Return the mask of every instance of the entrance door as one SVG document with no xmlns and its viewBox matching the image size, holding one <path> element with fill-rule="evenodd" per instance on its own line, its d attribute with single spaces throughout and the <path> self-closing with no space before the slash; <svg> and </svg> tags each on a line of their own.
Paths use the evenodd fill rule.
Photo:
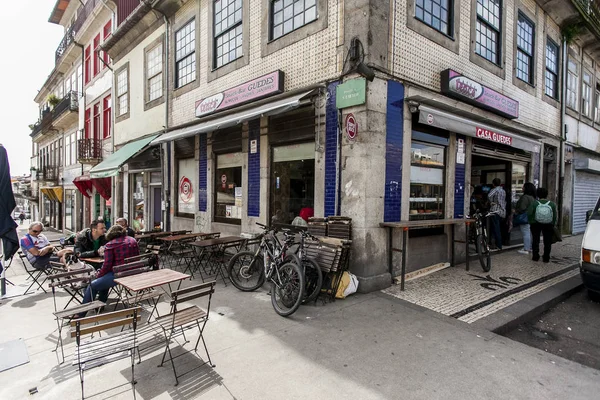
<svg viewBox="0 0 600 400">
<path fill-rule="evenodd" d="M 161 192 L 162 190 L 160 186 L 151 186 L 152 194 L 151 199 L 152 203 L 151 207 L 152 211 L 152 219 L 151 223 L 154 228 L 162 228 L 162 219 L 161 196 Z"/>
</svg>

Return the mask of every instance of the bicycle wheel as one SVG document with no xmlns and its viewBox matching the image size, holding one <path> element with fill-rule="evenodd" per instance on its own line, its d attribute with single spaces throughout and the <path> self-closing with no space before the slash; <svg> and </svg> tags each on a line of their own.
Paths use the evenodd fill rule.
<svg viewBox="0 0 600 400">
<path fill-rule="evenodd" d="M 484 272 L 489 272 L 491 268 L 491 255 L 487 241 L 487 238 L 481 234 L 477 236 L 476 243 L 476 247 L 480 263 Z"/>
<path fill-rule="evenodd" d="M 302 263 L 304 271 L 305 279 L 304 303 L 308 303 L 315 300 L 319 294 L 322 286 L 323 277 L 322 272 L 319 266 L 313 259 L 309 258 L 305 258 Z"/>
<path fill-rule="evenodd" d="M 227 270 L 230 280 L 235 287 L 242 291 L 253 291 L 262 286 L 265 280 L 263 257 L 260 254 L 255 257 L 255 253 L 250 251 L 242 251 L 234 255 L 230 260 L 228 264 Z"/>
<path fill-rule="evenodd" d="M 285 263 L 272 275 L 271 299 L 273 307 L 279 315 L 286 317 L 294 313 L 299 307 L 302 301 L 305 283 L 303 274 L 300 267 L 294 263 Z"/>
</svg>

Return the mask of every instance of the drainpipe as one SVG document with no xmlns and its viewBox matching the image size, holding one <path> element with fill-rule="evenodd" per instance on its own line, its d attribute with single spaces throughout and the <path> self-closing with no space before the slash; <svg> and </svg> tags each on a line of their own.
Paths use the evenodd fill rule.
<svg viewBox="0 0 600 400">
<path fill-rule="evenodd" d="M 558 227 L 561 232 L 563 231 L 563 203 L 564 205 L 563 196 L 565 195 L 564 186 L 565 170 L 564 155 L 565 147 L 564 143 L 566 139 L 566 127 L 565 123 L 566 117 L 566 87 L 567 65 L 567 42 L 563 35 L 562 42 L 562 62 L 561 85 L 561 108 L 560 127 L 559 150 L 559 174 L 558 199 Z"/>
<path fill-rule="evenodd" d="M 113 74 L 111 85 L 111 122 L 110 120 L 112 131 L 110 136 L 111 138 L 111 151 L 114 152 L 115 148 L 115 109 L 112 104 L 115 104 L 115 97 L 116 91 L 114 83 L 114 72 L 109 66 L 105 64 Z M 117 180 L 119 179 L 120 173 L 118 173 L 111 181 L 111 198 L 112 202 L 111 211 L 111 227 L 116 219 L 116 213 L 119 201 L 121 201 L 122 205 L 122 194 L 120 200 L 117 195 Z M 112 10 L 103 2 L 104 6 L 111 11 L 111 30 L 114 30 L 116 21 L 116 16 L 114 11 Z M 99 59 L 104 63 L 103 57 Z"/>
<path fill-rule="evenodd" d="M 79 112 L 81 112 L 81 106 L 83 103 L 83 106 L 84 120 L 85 118 L 86 98 L 84 89 L 85 73 L 84 69 L 85 67 L 85 61 L 84 46 L 75 41 L 73 37 L 73 43 L 81 49 L 81 59 L 82 77 L 82 81 L 77 83 L 81 85 L 80 89 L 81 91 L 81 99 L 79 99 L 78 104 Z M 79 223 L 77 227 L 76 225 L 76 230 L 79 231 L 77 228 L 83 229 L 84 224 L 83 223 L 85 197 L 82 192 L 81 199 L 82 203 L 79 209 Z M 77 138 L 79 130 L 79 125 L 75 136 L 77 141 L 77 147 L 79 147 L 79 142 Z M 81 175 L 85 174 L 84 173 L 84 166 L 81 162 Z"/>
</svg>

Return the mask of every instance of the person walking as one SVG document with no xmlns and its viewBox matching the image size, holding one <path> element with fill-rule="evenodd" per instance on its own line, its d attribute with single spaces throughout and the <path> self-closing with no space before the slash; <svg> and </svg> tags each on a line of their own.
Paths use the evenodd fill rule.
<svg viewBox="0 0 600 400">
<path fill-rule="evenodd" d="M 499 178 L 496 178 L 492 180 L 493 188 L 488 195 L 488 200 L 490 204 L 490 212 L 492 213 L 491 217 L 492 233 L 495 241 L 495 245 L 500 251 L 502 248 L 501 221 L 506 217 L 506 194 Z"/>
<path fill-rule="evenodd" d="M 527 211 L 530 205 L 536 201 L 536 189 L 534 183 L 528 182 L 523 185 L 523 194 L 516 203 L 515 210 L 515 217 L 513 222 L 513 226 L 518 225 L 522 234 L 524 247 L 517 253 L 529 255 L 532 251 L 531 227 L 530 226 Z"/>
<path fill-rule="evenodd" d="M 25 213 L 22 211 L 21 211 L 18 217 L 20 221 L 20 225 L 22 225 L 24 220 L 25 220 Z"/>
<path fill-rule="evenodd" d="M 539 246 L 540 244 L 540 236 L 543 236 L 544 243 L 543 262 L 548 264 L 550 257 L 554 227 L 557 221 L 557 209 L 554 202 L 547 200 L 548 189 L 539 187 L 536 192 L 538 200 L 533 203 L 529 206 L 527 211 L 529 223 L 531 225 L 532 243 L 532 260 L 537 262 L 540 258 Z"/>
</svg>

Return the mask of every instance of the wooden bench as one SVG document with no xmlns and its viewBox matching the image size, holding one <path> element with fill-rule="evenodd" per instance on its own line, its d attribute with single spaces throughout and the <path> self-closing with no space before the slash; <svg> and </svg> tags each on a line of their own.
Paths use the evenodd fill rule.
<svg viewBox="0 0 600 400">
<path fill-rule="evenodd" d="M 334 300 L 344 271 L 348 270 L 351 245 L 352 241 L 342 239 L 327 237 L 319 237 L 319 243 L 307 241 L 305 248 L 307 256 L 315 260 L 327 277 L 323 282 L 322 291 L 332 300 Z"/>
</svg>

